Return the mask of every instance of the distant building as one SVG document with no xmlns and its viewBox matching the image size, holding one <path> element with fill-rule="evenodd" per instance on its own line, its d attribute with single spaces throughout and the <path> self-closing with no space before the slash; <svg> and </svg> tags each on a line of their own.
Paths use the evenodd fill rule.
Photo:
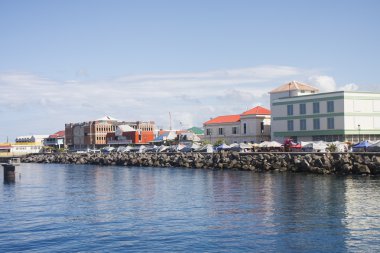
<svg viewBox="0 0 380 253">
<path fill-rule="evenodd" d="M 202 139 L 198 135 L 191 131 L 187 130 L 187 131 L 182 132 L 178 134 L 178 139 L 179 143 L 187 143 L 200 142 L 201 140 Z"/>
<path fill-rule="evenodd" d="M 380 93 L 343 91 L 320 93 L 318 89 L 303 83 L 293 81 L 270 91 L 272 118 L 271 136 L 273 140 L 283 143 L 285 139 L 290 138 L 294 141 L 315 141 L 319 140 L 330 141 L 342 141 L 357 142 L 360 140 L 376 140 L 380 139 Z"/>
<path fill-rule="evenodd" d="M 44 145 L 41 143 L 13 143 L 15 144 L 11 144 L 11 147 L 10 152 L 14 155 L 21 155 L 35 153 L 39 153 L 43 151 Z"/>
<path fill-rule="evenodd" d="M 39 144 L 43 144 L 45 139 L 49 137 L 49 135 L 29 135 L 27 136 L 22 136 L 16 137 L 15 142 L 18 143 L 30 143 Z"/>
<path fill-rule="evenodd" d="M 1 143 L 0 146 L 0 153 L 8 155 L 22 155 L 34 153 L 39 153 L 43 151 L 45 138 L 49 136 L 47 135 L 30 135 L 28 136 L 20 136 L 16 138 L 15 143 Z"/>
<path fill-rule="evenodd" d="M 187 131 L 192 132 L 197 135 L 200 136 L 204 135 L 204 130 L 202 128 L 198 127 L 194 127 L 187 129 Z"/>
<path fill-rule="evenodd" d="M 223 140 L 228 144 L 246 142 L 244 143 L 253 142 L 258 142 L 270 140 L 271 111 L 263 107 L 257 106 L 241 114 L 233 115 L 225 115 L 214 118 L 204 123 L 204 130 L 205 132 L 204 139 L 214 143 L 218 140 Z"/>
<path fill-rule="evenodd" d="M 128 125 L 119 125 L 118 127 L 117 125 L 115 132 L 107 134 L 107 144 L 112 145 L 116 145 L 121 146 L 119 145 L 138 144 L 147 144 L 154 139 L 154 132 L 153 130 L 149 130 L 135 129 L 131 127 Z"/>
<path fill-rule="evenodd" d="M 132 122 L 121 121 L 111 117 L 106 116 L 104 117 L 93 121 L 78 123 L 73 123 L 65 124 L 65 141 L 67 146 L 72 149 L 81 149 L 98 147 L 107 146 L 107 134 L 115 133 L 117 127 L 123 125 L 129 125 L 132 129 L 142 131 L 153 131 L 155 128 L 155 124 L 153 121 L 145 122 L 138 121 Z"/>
<path fill-rule="evenodd" d="M 44 141 L 45 146 L 55 147 L 56 148 L 60 148 L 64 146 L 65 132 L 64 130 L 60 131 L 59 131 L 53 134 L 48 136 Z"/>
</svg>

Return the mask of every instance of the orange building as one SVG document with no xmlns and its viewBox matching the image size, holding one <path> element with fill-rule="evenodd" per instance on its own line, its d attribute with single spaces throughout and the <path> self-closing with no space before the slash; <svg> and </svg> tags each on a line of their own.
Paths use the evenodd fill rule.
<svg viewBox="0 0 380 253">
<path fill-rule="evenodd" d="M 113 145 L 117 145 L 138 144 L 146 144 L 148 143 L 154 139 L 154 132 L 152 131 L 145 131 L 136 130 L 132 131 L 122 132 L 121 135 L 117 135 L 115 131 L 115 133 L 108 133 L 107 136 L 107 144 Z"/>
</svg>

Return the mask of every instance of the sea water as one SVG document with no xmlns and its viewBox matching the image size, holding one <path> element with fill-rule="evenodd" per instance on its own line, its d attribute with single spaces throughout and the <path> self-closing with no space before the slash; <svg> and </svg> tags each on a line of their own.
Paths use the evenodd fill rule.
<svg viewBox="0 0 380 253">
<path fill-rule="evenodd" d="M 208 252 L 380 252 L 380 179 L 375 177 L 350 177 L 284 173 L 253 173 L 245 171 L 228 171 L 173 168 L 155 168 L 79 165 L 37 164 L 23 164 L 16 168 L 16 182 L 12 184 L 0 183 L 0 252 Z"/>
</svg>

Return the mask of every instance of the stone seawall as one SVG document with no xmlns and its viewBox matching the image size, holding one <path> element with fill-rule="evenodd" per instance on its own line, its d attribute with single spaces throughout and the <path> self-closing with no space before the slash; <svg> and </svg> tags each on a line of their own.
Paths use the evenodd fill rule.
<svg viewBox="0 0 380 253">
<path fill-rule="evenodd" d="M 178 167 L 204 169 L 217 169 L 244 170 L 256 172 L 262 172 L 277 171 L 304 172 L 320 174 L 357 174 L 376 175 L 380 174 L 380 153 L 282 153 L 278 152 L 268 153 L 249 153 L 227 152 L 222 152 L 213 154 L 199 153 L 120 153 L 98 154 L 63 153 L 57 154 L 36 154 L 27 156 L 21 159 L 23 163 L 50 163 L 73 164 L 112 165 L 128 166 L 171 167 Z"/>
</svg>

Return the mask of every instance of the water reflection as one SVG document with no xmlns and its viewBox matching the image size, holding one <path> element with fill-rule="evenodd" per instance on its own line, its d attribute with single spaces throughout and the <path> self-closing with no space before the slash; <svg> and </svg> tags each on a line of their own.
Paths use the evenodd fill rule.
<svg viewBox="0 0 380 253">
<path fill-rule="evenodd" d="M 378 178 L 364 177 L 352 177 L 345 180 L 345 200 L 347 208 L 346 211 L 346 215 L 344 222 L 348 230 L 348 235 L 347 246 L 351 249 L 357 251 L 363 251 L 363 249 L 368 252 L 375 252 L 379 250 L 380 238 L 380 214 L 379 210 L 380 190 L 380 181 Z"/>
<path fill-rule="evenodd" d="M 1 210 L 0 251 L 31 249 L 38 251 L 115 251 L 127 249 L 131 251 L 196 251 L 219 252 L 223 249 L 227 251 L 305 252 L 316 251 L 333 252 L 352 251 L 377 251 L 380 225 L 378 208 L 380 183 L 378 179 L 351 178 L 297 174 L 259 174 L 237 171 L 219 171 L 167 168 L 130 168 L 113 166 L 107 167 L 93 166 L 24 164 L 19 168 L 23 177 L 13 185 L 0 185 Z M 11 239 L 26 235 L 26 239 L 21 242 Z"/>
</svg>

